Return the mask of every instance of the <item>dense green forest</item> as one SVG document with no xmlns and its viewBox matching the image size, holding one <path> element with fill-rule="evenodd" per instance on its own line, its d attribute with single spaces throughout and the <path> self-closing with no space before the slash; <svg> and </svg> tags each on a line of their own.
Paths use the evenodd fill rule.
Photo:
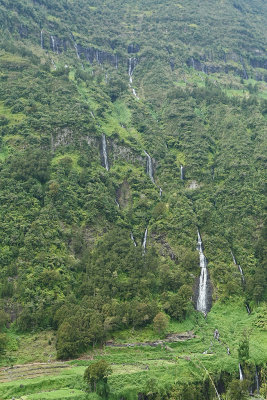
<svg viewBox="0 0 267 400">
<path fill-rule="evenodd" d="M 133 390 L 117 393 L 118 382 L 113 374 L 104 381 L 111 382 L 109 394 L 103 388 L 96 393 L 42 398 L 138 399 L 215 399 L 214 382 L 226 400 L 244 399 L 249 391 L 267 395 L 266 338 L 267 323 L 266 198 L 265 174 L 266 162 L 267 76 L 266 27 L 267 3 L 262 0 L 183 1 L 179 2 L 156 0 L 80 0 L 0 0 L 0 306 L 0 361 L 3 366 L 20 363 L 15 342 L 26 336 L 35 339 L 44 332 L 52 332 L 57 359 L 68 360 L 103 347 L 108 340 L 119 341 L 126 333 L 133 338 L 153 336 L 158 339 L 170 332 L 194 331 L 197 339 L 182 350 L 173 344 L 173 351 L 203 354 L 206 344 L 205 335 L 220 326 L 229 326 L 227 347 L 236 354 L 218 353 L 213 361 L 197 361 L 207 372 L 205 378 L 182 367 L 180 384 L 170 371 L 163 385 L 153 392 L 154 383 L 142 375 L 138 381 L 138 394 Z M 203 249 L 206 258 L 208 287 L 207 312 L 199 312 L 198 302 L 201 283 L 199 256 Z M 128 355 L 110 352 L 105 356 L 112 365 L 122 362 Z M 5 399 L 34 392 L 13 392 L 6 388 L 1 394 Z M 244 373 L 244 382 L 236 381 L 238 364 Z M 259 381 L 258 389 L 254 381 L 255 367 Z M 146 359 L 147 355 L 136 355 L 136 360 Z M 92 392 L 96 388 L 88 374 Z M 234 320 L 239 320 L 240 326 L 234 329 Z M 250 357 L 247 344 L 251 335 Z M 261 347 L 253 348 L 252 343 L 261 343 Z M 126 379 L 123 388 L 132 386 Z M 71 387 L 62 382 L 58 388 Z M 226 357 L 220 367 L 219 357 Z"/>
</svg>

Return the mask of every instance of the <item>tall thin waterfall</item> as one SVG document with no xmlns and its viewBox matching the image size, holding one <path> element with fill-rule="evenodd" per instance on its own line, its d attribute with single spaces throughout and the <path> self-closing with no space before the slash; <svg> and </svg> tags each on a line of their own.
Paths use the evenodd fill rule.
<svg viewBox="0 0 267 400">
<path fill-rule="evenodd" d="M 239 362 L 239 375 L 240 381 L 243 381 L 244 379 L 241 365 Z"/>
<path fill-rule="evenodd" d="M 257 367 L 256 365 L 255 374 L 255 378 L 256 386 L 257 394 L 259 394 L 259 388 L 260 386 L 259 381 L 259 377 Z"/>
<path fill-rule="evenodd" d="M 246 302 L 246 307 L 248 314 L 251 314 L 251 311 L 249 306 Z"/>
<path fill-rule="evenodd" d="M 104 161 L 104 167 L 105 167 L 108 172 L 109 170 L 108 157 L 107 153 L 107 149 L 106 138 L 104 134 L 102 134 L 102 149 Z"/>
<path fill-rule="evenodd" d="M 147 166 L 146 171 L 150 178 L 153 183 L 155 183 L 153 175 L 153 165 L 152 160 L 149 154 L 145 151 L 144 152 L 147 158 Z"/>
<path fill-rule="evenodd" d="M 197 301 L 197 310 L 205 314 L 207 313 L 208 306 L 207 301 L 207 288 L 208 278 L 207 261 L 205 256 L 203 252 L 203 246 L 200 234 L 198 229 L 198 240 L 197 249 L 199 252 L 200 264 L 201 272 L 199 280 L 199 293 Z"/>
<path fill-rule="evenodd" d="M 137 63 L 137 59 L 135 58 L 129 58 L 128 61 L 128 69 L 129 81 L 129 85 L 131 89 L 134 96 L 139 100 L 139 97 L 138 97 L 136 92 L 134 88 L 132 87 L 133 79 L 132 77 L 134 69 Z"/>
<path fill-rule="evenodd" d="M 180 174 L 181 180 L 184 180 L 184 168 L 182 164 L 180 167 Z"/>
<path fill-rule="evenodd" d="M 238 268 L 241 276 L 242 282 L 245 283 L 245 279 L 243 271 L 241 265 L 237 264 L 235 257 L 231 249 L 231 253 L 233 260 L 234 264 L 237 265 Z"/>
<path fill-rule="evenodd" d="M 134 88 L 132 88 L 132 92 L 133 94 L 137 99 L 138 101 L 139 99 L 139 97 L 138 97 L 136 92 Z"/>
<path fill-rule="evenodd" d="M 53 52 L 56 52 L 56 46 L 55 39 L 52 35 L 51 37 L 52 47 Z"/>
<path fill-rule="evenodd" d="M 132 60 L 133 59 L 129 58 L 128 63 L 128 69 L 129 81 L 131 85 L 132 83 L 132 75 L 133 71 L 132 66 Z"/>
<path fill-rule="evenodd" d="M 74 46 L 76 53 L 78 59 L 80 59 L 80 56 L 78 51 L 78 47 L 76 42 L 74 42 Z"/>
<path fill-rule="evenodd" d="M 146 228 L 144 236 L 142 245 L 143 249 L 143 253 L 145 253 L 146 249 L 147 238 L 148 232 L 148 228 Z"/>
<path fill-rule="evenodd" d="M 115 201 L 115 202 L 118 208 L 120 208 L 120 205 L 118 201 L 117 200 L 116 198 Z"/>
<path fill-rule="evenodd" d="M 130 237 L 133 242 L 135 247 L 137 246 L 137 244 L 134 237 L 132 232 L 131 231 Z"/>
<path fill-rule="evenodd" d="M 163 193 L 161 186 L 159 189 L 159 194 L 161 198 L 162 196 L 162 191 Z"/>
<path fill-rule="evenodd" d="M 44 41 L 43 34 L 43 30 L 41 30 L 40 39 L 41 48 L 44 49 Z"/>
</svg>

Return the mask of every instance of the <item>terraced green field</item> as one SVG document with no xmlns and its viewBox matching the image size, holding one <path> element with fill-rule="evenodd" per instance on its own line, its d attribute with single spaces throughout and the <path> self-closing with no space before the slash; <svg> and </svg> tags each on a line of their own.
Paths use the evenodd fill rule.
<svg viewBox="0 0 267 400">
<path fill-rule="evenodd" d="M 237 298 L 228 304 L 216 304 L 208 315 L 206 319 L 197 313 L 183 323 L 171 322 L 169 331 L 175 333 L 193 330 L 196 336 L 192 339 L 155 346 L 137 346 L 133 343 L 159 339 L 158 335 L 149 327 L 145 330 L 119 332 L 114 337 L 114 343 L 123 347 L 106 346 L 93 349 L 79 359 L 63 362 L 59 362 L 51 358 L 51 362 L 34 363 L 10 367 L 2 367 L 0 374 L 0 399 L 7 399 L 16 398 L 23 399 L 96 399 L 98 395 L 86 393 L 86 387 L 83 381 L 84 370 L 94 360 L 104 358 L 111 364 L 112 373 L 108 380 L 111 390 L 112 398 L 118 399 L 123 396 L 128 399 L 137 398 L 138 392 L 144 392 L 152 382 L 155 390 L 168 391 L 173 384 L 192 383 L 200 382 L 209 374 L 214 380 L 223 371 L 227 371 L 238 378 L 238 345 L 245 331 L 250 335 L 250 360 L 257 365 L 263 365 L 266 361 L 267 336 L 266 331 L 266 315 L 264 307 L 256 309 L 249 316 L 242 303 Z M 214 331 L 217 327 L 221 336 L 219 341 L 214 339 Z M 28 336 L 28 345 L 32 346 L 39 341 L 35 338 L 31 343 Z M 46 357 L 42 354 L 38 360 Z M 230 356 L 227 352 L 228 346 L 230 350 Z M 45 334 L 40 335 L 42 341 Z M 38 354 L 32 354 L 35 359 Z"/>
</svg>

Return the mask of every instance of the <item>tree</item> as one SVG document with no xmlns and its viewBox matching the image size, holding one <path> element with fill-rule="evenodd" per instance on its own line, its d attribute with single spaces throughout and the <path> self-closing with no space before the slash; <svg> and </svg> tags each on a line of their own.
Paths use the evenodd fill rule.
<svg viewBox="0 0 267 400">
<path fill-rule="evenodd" d="M 230 384 L 226 394 L 226 399 L 229 400 L 242 400 L 246 398 L 246 391 L 244 388 L 243 382 L 242 382 L 238 380 L 233 380 Z"/>
<path fill-rule="evenodd" d="M 83 351 L 88 343 L 88 339 L 85 337 L 84 333 L 81 328 L 82 323 L 79 318 L 78 320 L 74 317 L 72 317 L 63 322 L 60 326 L 57 333 L 57 340 L 56 344 L 57 354 L 57 358 L 62 359 L 66 359 L 77 356 L 81 351 Z"/>
<path fill-rule="evenodd" d="M 4 355 L 6 350 L 7 344 L 7 338 L 6 334 L 0 333 L 0 356 Z"/>
<path fill-rule="evenodd" d="M 160 312 L 154 317 L 153 322 L 154 330 L 160 334 L 165 332 L 167 330 L 169 323 L 169 318 L 165 313 L 161 312 Z"/>
<path fill-rule="evenodd" d="M 91 364 L 85 371 L 84 374 L 84 378 L 85 382 L 90 386 L 91 391 L 96 392 L 104 398 L 107 398 L 107 396 L 109 392 L 109 388 L 107 382 L 108 375 L 110 375 L 112 371 L 107 361 L 103 359 Z"/>
<path fill-rule="evenodd" d="M 247 334 L 244 333 L 244 335 L 242 339 L 239 344 L 238 352 L 238 356 L 240 363 L 242 363 L 247 362 L 245 361 L 249 359 L 249 339 L 247 335 Z"/>
</svg>

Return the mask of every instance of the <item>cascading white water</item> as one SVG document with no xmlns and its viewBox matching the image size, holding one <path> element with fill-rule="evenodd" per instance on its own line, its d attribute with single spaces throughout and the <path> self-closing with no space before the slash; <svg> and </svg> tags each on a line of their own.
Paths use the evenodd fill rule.
<svg viewBox="0 0 267 400">
<path fill-rule="evenodd" d="M 80 56 L 78 51 L 78 47 L 76 43 L 77 42 L 74 42 L 74 46 L 78 60 L 79 58 L 80 60 Z"/>
<path fill-rule="evenodd" d="M 41 42 L 41 48 L 44 49 L 44 41 L 43 34 L 43 30 L 41 30 L 41 40 L 40 38 Z"/>
<path fill-rule="evenodd" d="M 134 237 L 132 231 L 130 235 L 132 241 L 133 241 L 135 248 L 137 245 L 137 244 Z"/>
<path fill-rule="evenodd" d="M 160 186 L 159 190 L 160 188 L 159 193 L 160 197 L 162 197 L 162 188 Z"/>
<path fill-rule="evenodd" d="M 136 61 L 136 59 L 129 58 L 128 61 L 128 69 L 129 81 L 129 85 L 131 89 L 134 96 L 139 100 L 139 97 L 137 95 L 136 90 L 132 87 L 133 79 L 132 77 Z"/>
<path fill-rule="evenodd" d="M 246 304 L 246 307 L 248 314 L 251 314 L 251 312 L 250 308 L 248 304 Z"/>
<path fill-rule="evenodd" d="M 243 381 L 244 379 L 241 365 L 239 362 L 239 375 L 240 381 Z"/>
<path fill-rule="evenodd" d="M 55 52 L 55 41 L 53 36 L 51 36 L 52 48 L 53 52 Z"/>
<path fill-rule="evenodd" d="M 144 152 L 147 158 L 147 166 L 146 171 L 150 178 L 153 183 L 155 183 L 153 175 L 153 165 L 152 160 L 149 154 L 145 151 Z"/>
<path fill-rule="evenodd" d="M 257 394 L 259 394 L 259 390 L 260 386 L 259 381 L 259 377 L 257 367 L 257 365 L 255 371 L 255 376 L 256 386 Z"/>
<path fill-rule="evenodd" d="M 142 245 L 143 249 L 143 253 L 145 253 L 146 249 L 147 238 L 148 232 L 148 228 L 146 228 L 144 236 Z"/>
<path fill-rule="evenodd" d="M 203 252 L 203 249 L 202 242 L 200 234 L 198 229 L 198 240 L 197 249 L 199 252 L 200 264 L 201 272 L 199 280 L 199 293 L 197 301 L 197 310 L 205 314 L 207 313 L 208 304 L 207 303 L 207 289 L 208 278 L 207 261 L 205 256 Z"/>
<path fill-rule="evenodd" d="M 234 264 L 237 265 L 238 268 L 241 276 L 242 282 L 245 283 L 245 279 L 243 271 L 241 265 L 237 264 L 235 257 L 231 249 L 231 253 L 233 260 Z"/>
<path fill-rule="evenodd" d="M 180 173 L 181 171 L 180 177 L 181 175 L 181 180 L 184 180 L 184 168 L 182 164 L 180 167 Z"/>
<path fill-rule="evenodd" d="M 115 201 L 115 202 L 118 208 L 120 208 L 120 205 L 118 201 L 117 200 L 116 198 Z"/>
<path fill-rule="evenodd" d="M 134 88 L 132 88 L 133 95 L 137 98 L 138 101 L 139 99 L 139 97 L 138 97 Z"/>
<path fill-rule="evenodd" d="M 104 161 L 104 167 L 105 167 L 108 172 L 109 170 L 108 157 L 107 153 L 107 149 L 106 138 L 104 134 L 102 134 L 102 149 Z"/>
<path fill-rule="evenodd" d="M 130 83 L 132 83 L 132 78 L 131 80 L 132 74 L 132 60 L 133 59 L 129 58 L 128 63 L 128 74 L 130 79 Z"/>
</svg>

